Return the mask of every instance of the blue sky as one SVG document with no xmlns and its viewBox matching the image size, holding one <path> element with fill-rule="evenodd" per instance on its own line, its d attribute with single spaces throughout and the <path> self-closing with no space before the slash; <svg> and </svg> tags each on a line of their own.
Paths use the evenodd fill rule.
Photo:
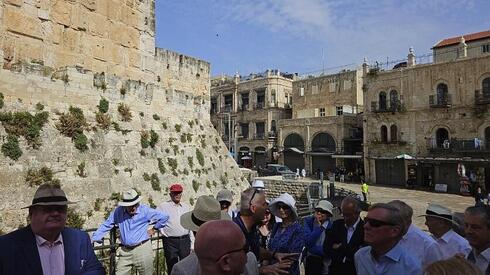
<svg viewBox="0 0 490 275">
<path fill-rule="evenodd" d="M 490 29 L 490 0 L 307 0 L 156 0 L 156 46 L 203 59 L 211 63 L 213 76 L 223 74 L 233 75 L 237 71 L 244 76 L 252 72 L 262 72 L 269 68 L 279 69 L 284 72 L 297 72 L 301 74 L 321 71 L 324 67 L 327 72 L 340 70 L 344 66 L 351 67 L 361 64 L 365 56 L 371 62 L 377 61 L 384 62 L 406 58 L 409 47 L 413 46 L 416 55 L 423 55 L 431 52 L 430 48 L 441 39 Z"/>
</svg>

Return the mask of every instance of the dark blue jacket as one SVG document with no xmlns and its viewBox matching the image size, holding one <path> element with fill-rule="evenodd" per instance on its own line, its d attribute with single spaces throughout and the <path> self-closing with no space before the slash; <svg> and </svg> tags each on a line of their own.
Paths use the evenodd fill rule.
<svg viewBox="0 0 490 275">
<path fill-rule="evenodd" d="M 23 275 L 43 275 L 42 268 L 35 237 L 29 226 L 10 233 L 6 235 L 0 236 L 0 266 L 0 275 L 22 274 Z M 69 228 L 65 228 L 62 233 L 65 261 L 65 275 L 101 275 L 105 274 L 105 270 L 96 257 L 88 235 L 87 233 L 79 230 Z"/>
<path fill-rule="evenodd" d="M 317 256 L 324 256 L 323 243 L 317 245 L 317 241 L 320 236 L 325 230 L 326 234 L 325 238 L 327 238 L 330 231 L 334 223 L 330 220 L 329 225 L 328 223 L 327 229 L 325 229 L 317 224 L 316 224 L 314 216 L 310 216 L 305 218 L 303 222 L 305 231 L 308 236 L 305 236 L 306 244 L 306 248 L 308 252 Z"/>
</svg>

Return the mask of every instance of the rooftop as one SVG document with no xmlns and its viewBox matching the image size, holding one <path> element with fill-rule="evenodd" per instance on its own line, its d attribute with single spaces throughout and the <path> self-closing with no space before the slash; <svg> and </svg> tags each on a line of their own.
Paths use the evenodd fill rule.
<svg viewBox="0 0 490 275">
<path fill-rule="evenodd" d="M 464 38 L 466 42 L 469 42 L 478 40 L 486 38 L 490 38 L 490 30 L 486 30 L 488 31 L 485 31 L 474 33 L 463 35 Z M 440 48 L 448 46 L 457 44 L 460 42 L 461 36 L 457 36 L 455 37 L 447 38 L 440 41 L 432 47 L 434 48 L 432 49 Z"/>
</svg>

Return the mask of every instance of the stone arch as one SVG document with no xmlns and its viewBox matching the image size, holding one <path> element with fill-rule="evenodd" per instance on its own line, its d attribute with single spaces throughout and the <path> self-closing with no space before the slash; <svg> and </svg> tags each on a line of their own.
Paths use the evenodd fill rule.
<svg viewBox="0 0 490 275">
<path fill-rule="evenodd" d="M 330 134 L 326 132 L 318 132 L 312 137 L 311 142 L 311 147 L 312 151 L 319 152 L 335 152 L 336 150 L 336 144 L 337 144 L 334 137 Z"/>
<path fill-rule="evenodd" d="M 398 128 L 396 124 L 392 124 L 390 127 L 390 140 L 391 142 L 395 142 L 398 141 Z"/>
<path fill-rule="evenodd" d="M 380 128 L 380 141 L 383 142 L 388 142 L 388 129 L 386 125 L 382 125 Z"/>
<path fill-rule="evenodd" d="M 399 98 L 399 94 L 397 90 L 395 89 L 391 89 L 389 93 L 389 97 L 390 107 L 391 110 L 396 110 L 398 108 Z"/>
<path fill-rule="evenodd" d="M 284 160 L 284 165 L 288 166 L 292 171 L 296 171 L 296 169 L 302 169 L 305 167 L 304 156 L 305 144 L 304 140 L 302 136 L 298 134 L 293 132 L 288 134 L 285 138 L 283 144 L 284 152 L 283 150 Z"/>
</svg>

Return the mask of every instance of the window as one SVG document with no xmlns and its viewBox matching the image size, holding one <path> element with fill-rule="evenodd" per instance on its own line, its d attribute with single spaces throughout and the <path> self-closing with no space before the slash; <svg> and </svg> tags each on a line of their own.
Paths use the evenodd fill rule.
<svg viewBox="0 0 490 275">
<path fill-rule="evenodd" d="M 256 96 L 257 102 L 257 109 L 262 109 L 265 105 L 265 91 L 258 91 L 257 94 L 257 98 Z"/>
<path fill-rule="evenodd" d="M 276 132 L 276 121 L 275 120 L 271 120 L 271 130 L 272 132 Z"/>
<path fill-rule="evenodd" d="M 256 125 L 256 137 L 260 139 L 260 138 L 264 138 L 265 128 L 265 123 L 263 122 L 257 122 Z"/>
<path fill-rule="evenodd" d="M 341 106 L 337 106 L 336 108 L 336 112 L 337 116 L 339 116 L 343 115 L 343 107 Z"/>
<path fill-rule="evenodd" d="M 392 111 L 396 111 L 398 107 L 398 94 L 396 90 L 391 90 L 390 93 L 390 108 Z"/>
<path fill-rule="evenodd" d="M 343 83 L 343 89 L 346 90 L 350 90 L 352 86 L 352 81 L 350 80 L 345 80 Z"/>
<path fill-rule="evenodd" d="M 332 92 L 336 92 L 337 84 L 336 82 L 330 82 L 329 85 L 329 91 Z"/>
<path fill-rule="evenodd" d="M 490 97 L 490 77 L 486 78 L 482 81 L 482 92 L 484 97 Z"/>
<path fill-rule="evenodd" d="M 383 91 L 379 93 L 379 110 L 386 110 L 387 108 L 386 95 L 387 94 Z"/>
<path fill-rule="evenodd" d="M 301 97 L 304 96 L 304 87 L 301 87 L 299 93 L 299 94 Z"/>
<path fill-rule="evenodd" d="M 212 114 L 217 112 L 217 98 L 213 97 L 212 99 L 211 97 L 211 110 L 210 110 Z"/>
<path fill-rule="evenodd" d="M 276 102 L 276 93 L 275 89 L 272 89 L 271 94 L 271 105 L 274 106 L 275 106 Z"/>
<path fill-rule="evenodd" d="M 446 84 L 442 83 L 438 84 L 436 89 L 437 97 L 437 103 L 438 105 L 442 105 L 447 104 L 448 100 L 448 87 Z"/>
<path fill-rule="evenodd" d="M 249 124 L 247 123 L 242 123 L 240 124 L 241 130 L 241 134 L 243 138 L 248 139 L 249 135 Z"/>
<path fill-rule="evenodd" d="M 482 45 L 482 52 L 485 53 L 490 53 L 490 44 L 484 44 L 486 45 Z"/>
<path fill-rule="evenodd" d="M 242 110 L 246 110 L 248 109 L 249 101 L 249 93 L 242 93 L 241 96 L 241 108 Z"/>
<path fill-rule="evenodd" d="M 325 117 L 325 108 L 319 108 L 319 116 L 321 117 Z"/>
<path fill-rule="evenodd" d="M 316 85 L 312 85 L 311 90 L 312 90 L 312 94 L 318 94 L 318 86 Z"/>
<path fill-rule="evenodd" d="M 390 138 L 391 142 L 396 142 L 397 140 L 397 127 L 396 125 L 392 125 L 390 128 Z"/>
<path fill-rule="evenodd" d="M 233 95 L 225 95 L 224 98 L 225 108 L 225 112 L 230 112 L 232 110 L 233 102 Z"/>
<path fill-rule="evenodd" d="M 388 141 L 387 136 L 387 127 L 383 125 L 384 126 L 381 126 L 380 130 L 381 138 L 381 142 L 386 142 Z"/>
</svg>

